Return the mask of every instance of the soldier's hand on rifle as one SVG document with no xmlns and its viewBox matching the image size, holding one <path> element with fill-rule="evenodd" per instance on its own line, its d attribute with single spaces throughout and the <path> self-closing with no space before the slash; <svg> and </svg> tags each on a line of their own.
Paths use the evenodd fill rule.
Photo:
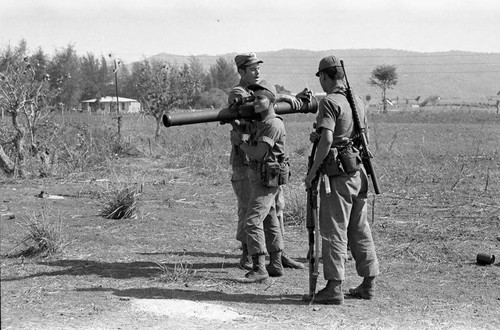
<svg viewBox="0 0 500 330">
<path fill-rule="evenodd" d="M 312 184 L 312 182 L 315 178 L 316 177 L 316 173 L 310 171 L 307 175 L 304 181 L 305 185 L 307 189 L 311 188 Z"/>
<path fill-rule="evenodd" d="M 241 133 L 238 132 L 234 130 L 233 129 L 230 133 L 230 140 L 232 144 L 236 145 L 240 145 L 242 142 L 242 137 Z"/>
<path fill-rule="evenodd" d="M 321 137 L 321 135 L 315 131 L 314 131 L 310 133 L 310 142 L 314 143 L 318 141 Z"/>
</svg>

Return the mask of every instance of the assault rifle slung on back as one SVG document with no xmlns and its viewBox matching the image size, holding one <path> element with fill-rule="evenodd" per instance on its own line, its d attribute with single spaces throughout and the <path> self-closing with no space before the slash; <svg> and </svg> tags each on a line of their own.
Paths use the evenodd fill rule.
<svg viewBox="0 0 500 330">
<path fill-rule="evenodd" d="M 360 152 L 363 164 L 367 173 L 370 177 L 373 185 L 374 190 L 376 194 L 380 194 L 380 190 L 377 178 L 373 167 L 372 160 L 373 156 L 368 148 L 368 141 L 366 133 L 366 129 L 363 124 L 362 126 L 360 121 L 352 91 L 349 84 L 344 66 L 343 60 L 340 60 L 341 65 L 344 72 L 347 87 L 346 92 L 346 97 L 351 108 L 352 112 L 354 127 L 360 141 Z"/>
</svg>

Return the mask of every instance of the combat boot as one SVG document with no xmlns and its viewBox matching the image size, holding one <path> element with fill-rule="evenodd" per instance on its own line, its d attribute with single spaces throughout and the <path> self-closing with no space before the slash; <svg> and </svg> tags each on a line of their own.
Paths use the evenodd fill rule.
<svg viewBox="0 0 500 330">
<path fill-rule="evenodd" d="M 282 264 L 282 252 L 271 252 L 270 255 L 270 262 L 268 266 L 266 267 L 268 272 L 269 276 L 274 277 L 279 277 L 284 275 L 284 272 Z"/>
<path fill-rule="evenodd" d="M 252 255 L 253 269 L 249 272 L 242 278 L 237 278 L 235 281 L 242 283 L 254 283 L 263 281 L 269 278 L 269 275 L 266 269 L 265 264 L 265 254 L 255 254 L 257 255 Z"/>
<path fill-rule="evenodd" d="M 374 281 L 375 277 L 364 277 L 363 281 L 358 287 L 349 289 L 349 293 L 352 297 L 360 299 L 365 299 L 370 300 L 374 298 Z"/>
<path fill-rule="evenodd" d="M 342 281 L 328 280 L 326 287 L 321 290 L 312 297 L 308 294 L 303 296 L 302 301 L 307 302 L 311 302 L 319 304 L 334 305 L 339 305 L 343 304 L 344 300 L 344 296 L 342 290 Z"/>
<path fill-rule="evenodd" d="M 304 269 L 305 267 L 306 266 L 302 263 L 296 261 L 289 257 L 283 252 L 282 251 L 281 258 L 281 262 L 283 266 L 283 267 L 287 268 L 300 269 Z"/>
<path fill-rule="evenodd" d="M 241 269 L 252 270 L 252 259 L 249 255 L 248 253 L 248 249 L 247 244 L 242 243 L 242 254 L 239 262 L 239 266 Z"/>
</svg>

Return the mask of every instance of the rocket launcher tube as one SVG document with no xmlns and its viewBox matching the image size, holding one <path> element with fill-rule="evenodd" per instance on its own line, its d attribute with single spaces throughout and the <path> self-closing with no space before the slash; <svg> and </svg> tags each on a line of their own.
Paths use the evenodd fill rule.
<svg viewBox="0 0 500 330">
<path fill-rule="evenodd" d="M 196 111 L 188 112 L 181 112 L 169 114 L 163 116 L 163 123 L 166 127 L 187 125 L 200 123 L 213 122 L 229 122 L 233 120 L 244 119 L 260 119 L 259 114 L 254 113 L 254 108 L 252 104 L 245 104 L 234 108 L 225 108 L 221 110 Z M 290 104 L 285 102 L 276 102 L 275 109 L 276 114 L 281 115 L 297 113 L 316 113 L 318 105 L 318 103 L 315 97 L 311 97 L 311 100 L 302 99 L 303 103 L 299 110 L 293 110 Z"/>
</svg>

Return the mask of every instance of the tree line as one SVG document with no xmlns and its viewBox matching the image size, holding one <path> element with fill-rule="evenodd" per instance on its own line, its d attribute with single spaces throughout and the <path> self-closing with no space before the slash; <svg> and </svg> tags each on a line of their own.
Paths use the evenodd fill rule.
<svg viewBox="0 0 500 330">
<path fill-rule="evenodd" d="M 119 96 L 137 99 L 141 102 L 143 111 L 147 114 L 155 117 L 157 125 L 155 136 L 159 135 L 163 114 L 179 108 L 220 108 L 226 105 L 228 92 L 238 82 L 239 77 L 232 63 L 221 57 L 206 72 L 197 57 L 189 58 L 189 63 L 179 65 L 163 62 L 145 60 L 126 65 L 110 56 L 95 56 L 92 52 L 80 57 L 71 44 L 50 56 L 40 48 L 30 52 L 26 40 L 21 40 L 17 45 L 0 49 L 0 109 L 2 118 L 10 116 L 11 128 L 0 127 L 0 167 L 6 173 L 13 174 L 16 170 L 22 177 L 23 164 L 26 158 L 36 158 L 48 164 L 54 161 L 51 157 L 51 153 L 44 140 L 40 136 L 40 127 L 49 125 L 46 119 L 55 112 L 79 109 L 81 100 L 96 99 L 96 107 L 100 98 L 109 95 L 114 96 L 117 90 Z"/>
<path fill-rule="evenodd" d="M 151 99 L 147 99 L 150 89 L 165 87 L 167 91 L 172 87 L 172 92 L 178 90 L 179 86 L 170 86 L 175 81 L 184 87 L 180 90 L 185 94 L 174 102 L 177 108 L 199 107 L 220 107 L 226 105 L 227 98 L 221 97 L 226 93 L 238 82 L 239 78 L 233 63 L 220 56 L 207 72 L 198 58 L 194 57 L 189 58 L 189 63 L 179 65 L 157 61 L 150 61 L 146 59 L 128 65 L 118 60 L 119 65 L 115 68 L 113 54 L 97 56 L 91 53 L 79 56 L 71 44 L 64 48 L 56 51 L 53 55 L 47 54 L 40 48 L 30 54 L 26 40 L 21 40 L 17 46 L 0 49 L 0 72 L 5 75 L 9 67 L 16 66 L 25 59 L 31 64 L 36 66 L 36 81 L 48 74 L 51 87 L 61 90 L 53 101 L 68 109 L 79 109 L 81 100 L 92 99 L 98 99 L 108 95 L 115 96 L 115 72 L 117 76 L 119 96 L 140 100 L 146 106 L 153 104 Z M 167 102 L 162 105 L 174 105 Z"/>
<path fill-rule="evenodd" d="M 156 120 L 155 138 L 159 136 L 163 115 L 176 109 L 189 108 L 221 108 L 226 106 L 228 93 L 238 82 L 239 76 L 233 63 L 220 56 L 207 72 L 198 58 L 192 56 L 187 63 L 179 65 L 160 61 L 151 61 L 146 59 L 127 65 L 114 58 L 112 54 L 97 56 L 91 53 L 79 57 L 72 44 L 49 55 L 40 48 L 31 53 L 25 40 L 21 40 L 15 47 L 9 46 L 0 50 L 0 108 L 2 119 L 6 113 L 11 119 L 13 133 L 3 134 L 0 130 L 0 167 L 7 173 L 13 173 L 17 170 L 22 177 L 23 162 L 28 156 L 35 157 L 47 165 L 54 162 L 51 152 L 43 138 L 40 138 L 40 126 L 52 124 L 46 120 L 52 112 L 79 109 L 81 100 L 96 99 L 94 107 L 99 107 L 99 98 L 117 93 L 121 96 L 140 100 L 144 114 L 153 116 Z M 388 66 L 374 71 L 371 83 L 381 88 L 385 100 L 385 90 L 390 88 L 398 81 L 395 67 Z M 117 116 L 118 122 L 118 144 L 120 139 L 121 116 Z M 276 85 L 278 93 L 290 93 L 282 86 Z M 3 145 L 10 146 L 6 154 Z M 8 135 L 4 142 L 2 137 Z"/>
</svg>

